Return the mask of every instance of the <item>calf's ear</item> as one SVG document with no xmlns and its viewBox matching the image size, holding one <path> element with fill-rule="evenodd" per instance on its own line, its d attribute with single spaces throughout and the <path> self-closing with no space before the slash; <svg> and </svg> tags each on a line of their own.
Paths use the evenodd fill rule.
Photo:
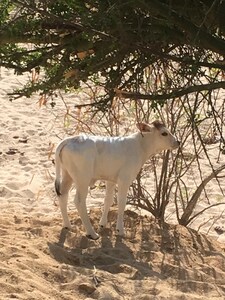
<svg viewBox="0 0 225 300">
<path fill-rule="evenodd" d="M 144 123 L 140 122 L 142 123 L 137 123 L 136 125 L 138 129 L 142 132 L 150 132 L 151 130 L 151 128 L 148 124 Z"/>
</svg>

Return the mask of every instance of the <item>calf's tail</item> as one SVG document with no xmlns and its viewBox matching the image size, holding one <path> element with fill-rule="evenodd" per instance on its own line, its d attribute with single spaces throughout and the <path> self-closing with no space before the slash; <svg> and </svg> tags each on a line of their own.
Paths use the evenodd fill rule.
<svg viewBox="0 0 225 300">
<path fill-rule="evenodd" d="M 60 196 L 61 195 L 60 188 L 60 176 L 61 178 L 60 173 L 60 167 L 58 163 L 56 163 L 56 176 L 54 186 L 55 184 L 55 189 L 57 196 Z"/>
<path fill-rule="evenodd" d="M 57 196 L 60 196 L 61 194 L 60 190 L 61 176 L 61 160 L 60 155 L 61 151 L 65 144 L 63 142 L 61 143 L 60 143 L 56 149 L 55 156 L 55 164 L 56 174 L 55 181 L 54 186 L 55 184 L 55 189 Z"/>
</svg>

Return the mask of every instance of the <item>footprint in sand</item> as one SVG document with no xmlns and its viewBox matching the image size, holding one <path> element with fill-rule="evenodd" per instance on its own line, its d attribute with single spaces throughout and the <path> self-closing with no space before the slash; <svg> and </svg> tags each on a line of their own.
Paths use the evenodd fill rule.
<svg viewBox="0 0 225 300">
<path fill-rule="evenodd" d="M 20 186 L 21 188 L 21 183 L 9 182 L 11 183 L 7 183 L 6 186 L 8 188 L 12 190 L 19 190 Z"/>
<path fill-rule="evenodd" d="M 8 148 L 10 149 L 6 151 L 6 154 L 9 155 L 14 155 L 20 152 L 19 151 L 17 148 Z"/>
<path fill-rule="evenodd" d="M 223 226 L 216 226 L 214 229 L 218 235 L 220 235 L 224 233 L 225 231 L 225 227 Z"/>
<path fill-rule="evenodd" d="M 10 183 L 6 183 L 5 186 L 1 186 L 0 189 L 0 197 L 3 197 L 8 199 L 11 198 L 19 197 L 25 199 L 25 198 L 30 199 L 34 198 L 35 196 L 35 195 L 30 189 L 26 188 L 22 189 L 24 185 L 25 188 L 26 184 L 25 183 L 23 184 L 16 182 L 8 182 Z"/>
<path fill-rule="evenodd" d="M 20 194 L 17 192 L 13 190 L 8 188 L 5 186 L 0 186 L 0 197 L 7 199 L 14 197 L 20 197 Z"/>
</svg>

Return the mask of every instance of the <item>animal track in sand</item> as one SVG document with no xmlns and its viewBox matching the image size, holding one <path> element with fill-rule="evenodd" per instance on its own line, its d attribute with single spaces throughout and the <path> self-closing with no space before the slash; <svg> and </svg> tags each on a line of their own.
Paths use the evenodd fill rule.
<svg viewBox="0 0 225 300">
<path fill-rule="evenodd" d="M 1 197 L 7 199 L 14 197 L 21 197 L 21 195 L 17 192 L 14 191 L 10 189 L 5 186 L 0 186 L 0 199 Z"/>
<path fill-rule="evenodd" d="M 15 182 L 10 182 L 6 184 L 6 187 L 12 190 L 19 190 L 21 186 L 21 183 L 16 182 L 14 181 Z"/>
</svg>

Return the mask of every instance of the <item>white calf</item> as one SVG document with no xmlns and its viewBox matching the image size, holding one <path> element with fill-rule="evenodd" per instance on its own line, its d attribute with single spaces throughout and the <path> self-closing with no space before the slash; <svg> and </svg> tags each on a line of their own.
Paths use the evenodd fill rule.
<svg viewBox="0 0 225 300">
<path fill-rule="evenodd" d="M 106 193 L 103 213 L 100 222 L 100 226 L 106 226 L 108 213 L 113 201 L 113 194 L 116 183 L 118 186 L 118 215 L 116 228 L 119 235 L 124 235 L 123 215 L 125 210 L 127 193 L 130 185 L 137 175 L 142 166 L 149 157 L 164 150 L 175 149 L 180 145 L 177 140 L 161 122 L 155 121 L 150 125 L 143 123 L 136 124 L 140 132 L 124 137 L 114 137 L 92 136 L 81 135 L 64 139 L 57 147 L 55 157 L 56 171 L 55 188 L 56 192 L 59 197 L 59 203 L 63 219 L 63 227 L 72 228 L 67 213 L 67 206 L 68 194 L 73 182 L 75 183 L 76 193 L 74 201 L 88 237 L 96 240 L 99 236 L 94 230 L 88 216 L 86 206 L 86 199 L 88 191 L 88 187 L 94 184 L 96 180 L 106 180 Z"/>
</svg>

